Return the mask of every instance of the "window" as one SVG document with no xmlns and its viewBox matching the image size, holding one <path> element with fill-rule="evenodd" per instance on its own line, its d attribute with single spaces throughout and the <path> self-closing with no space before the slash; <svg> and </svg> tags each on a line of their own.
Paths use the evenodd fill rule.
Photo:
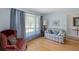
<svg viewBox="0 0 79 59">
<path fill-rule="evenodd" d="M 40 16 L 36 16 L 36 31 L 40 31 Z"/>
<path fill-rule="evenodd" d="M 26 14 L 25 19 L 25 25 L 26 33 L 26 37 L 29 37 L 34 35 L 39 32 L 40 32 L 40 16 L 30 14 Z"/>
</svg>

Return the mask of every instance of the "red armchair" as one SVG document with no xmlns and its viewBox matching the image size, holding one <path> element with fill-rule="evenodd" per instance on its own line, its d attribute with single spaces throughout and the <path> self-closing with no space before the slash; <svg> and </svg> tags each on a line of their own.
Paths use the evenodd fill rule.
<svg viewBox="0 0 79 59">
<path fill-rule="evenodd" d="M 8 38 L 10 35 L 14 35 L 12 36 L 16 37 L 16 31 L 11 29 L 7 30 L 5 30 L 0 33 L 1 48 L 4 50 L 9 51 L 24 51 L 26 48 L 26 41 L 25 40 L 21 38 L 17 38 L 16 44 L 15 45 L 11 45 L 8 40 Z"/>
</svg>

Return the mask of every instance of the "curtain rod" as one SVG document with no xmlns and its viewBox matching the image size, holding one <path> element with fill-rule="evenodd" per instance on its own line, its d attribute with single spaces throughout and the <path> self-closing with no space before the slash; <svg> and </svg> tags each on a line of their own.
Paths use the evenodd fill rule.
<svg viewBox="0 0 79 59">
<path fill-rule="evenodd" d="M 33 15 L 33 13 L 26 12 L 15 8 L 10 8 L 13 9 L 24 12 L 24 13 L 28 13 Z M 34 15 L 36 15 L 35 13 Z M 41 16 L 41 15 L 40 14 L 40 16 Z"/>
</svg>

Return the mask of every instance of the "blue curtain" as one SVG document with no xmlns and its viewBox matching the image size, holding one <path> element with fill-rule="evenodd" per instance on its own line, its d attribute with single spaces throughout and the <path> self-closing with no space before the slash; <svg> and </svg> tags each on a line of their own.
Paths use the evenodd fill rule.
<svg viewBox="0 0 79 59">
<path fill-rule="evenodd" d="M 10 28 L 12 29 L 16 29 L 16 9 L 11 9 L 10 16 Z"/>
<path fill-rule="evenodd" d="M 25 13 L 22 11 L 15 9 L 12 8 L 11 11 L 10 24 L 10 28 L 13 29 L 17 30 L 17 37 L 20 38 L 25 38 Z"/>
</svg>

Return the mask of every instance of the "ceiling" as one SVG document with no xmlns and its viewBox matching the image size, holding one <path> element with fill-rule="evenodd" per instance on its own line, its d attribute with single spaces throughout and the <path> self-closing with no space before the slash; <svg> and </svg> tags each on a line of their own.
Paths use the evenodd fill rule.
<svg viewBox="0 0 79 59">
<path fill-rule="evenodd" d="M 22 10 L 26 12 L 33 13 L 41 14 L 45 14 L 52 13 L 59 12 L 67 14 L 77 13 L 76 14 L 78 13 L 79 15 L 79 8 L 18 8 L 16 9 Z"/>
<path fill-rule="evenodd" d="M 44 14 L 56 12 L 74 12 L 79 11 L 79 8 L 27 8 L 28 10 L 39 13 Z"/>
</svg>

